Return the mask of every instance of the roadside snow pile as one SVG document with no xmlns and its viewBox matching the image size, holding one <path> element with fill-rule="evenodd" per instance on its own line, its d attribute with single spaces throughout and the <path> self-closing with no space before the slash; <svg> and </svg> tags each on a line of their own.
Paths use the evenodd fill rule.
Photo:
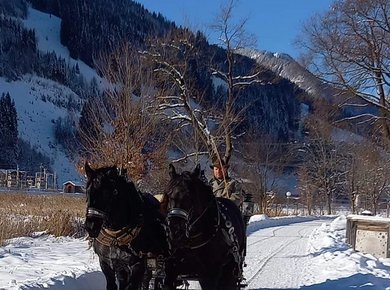
<svg viewBox="0 0 390 290">
<path fill-rule="evenodd" d="M 390 278 L 390 259 L 377 259 L 372 255 L 355 252 L 346 242 L 346 218 L 343 214 L 330 223 L 324 224 L 314 231 L 309 241 L 309 247 L 308 252 L 313 257 L 310 267 L 311 277 L 307 277 L 306 285 L 312 285 L 314 281 L 321 281 L 334 280 L 335 289 L 346 289 L 351 287 L 355 288 L 373 286 L 377 289 L 383 289 L 390 290 L 389 280 Z M 330 286 L 329 281 L 326 285 Z"/>
<path fill-rule="evenodd" d="M 307 222 L 322 219 L 327 219 L 332 220 L 336 217 L 326 216 L 292 216 L 274 217 L 270 218 L 266 215 L 262 214 L 260 215 L 253 215 L 250 219 L 247 228 L 247 234 L 248 236 L 257 231 L 261 229 L 272 227 L 284 226 L 295 223 Z"/>
</svg>

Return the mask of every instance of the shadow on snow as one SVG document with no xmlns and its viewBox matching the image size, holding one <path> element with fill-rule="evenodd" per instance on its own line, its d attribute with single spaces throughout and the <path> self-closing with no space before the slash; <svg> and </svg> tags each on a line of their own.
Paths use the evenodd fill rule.
<svg viewBox="0 0 390 290">
<path fill-rule="evenodd" d="M 285 290 L 343 290 L 352 289 L 383 290 L 390 289 L 389 280 L 388 278 L 382 278 L 375 276 L 371 274 L 362 274 L 358 273 L 353 275 L 349 277 L 342 278 L 335 280 L 328 280 L 322 283 L 305 286 L 298 288 L 285 288 Z M 246 290 L 280 290 L 280 288 L 249 288 Z"/>
<path fill-rule="evenodd" d="M 99 270 L 94 272 L 86 273 L 78 277 L 65 277 L 62 279 L 56 278 L 58 279 L 52 278 L 50 283 L 49 282 L 44 285 L 27 286 L 20 288 L 23 290 L 40 290 L 44 289 L 55 290 L 93 290 L 105 290 L 106 281 L 103 274 Z"/>
<path fill-rule="evenodd" d="M 335 216 L 301 216 L 294 217 L 296 216 L 292 217 L 285 217 L 268 219 L 256 221 L 249 224 L 247 228 L 247 236 L 249 236 L 253 233 L 261 229 L 280 226 L 284 226 L 297 223 L 308 222 L 318 220 L 328 220 L 330 221 L 335 219 Z"/>
</svg>

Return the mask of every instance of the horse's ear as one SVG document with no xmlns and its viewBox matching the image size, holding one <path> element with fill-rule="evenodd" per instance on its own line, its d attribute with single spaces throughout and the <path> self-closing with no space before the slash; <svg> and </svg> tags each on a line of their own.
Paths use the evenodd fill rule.
<svg viewBox="0 0 390 290">
<path fill-rule="evenodd" d="M 197 164 L 192 174 L 194 176 L 198 178 L 200 178 L 201 174 L 201 171 L 200 164 Z"/>
<path fill-rule="evenodd" d="M 173 178 L 177 175 L 176 170 L 172 163 L 170 163 L 169 166 L 169 174 L 171 178 Z"/>
<path fill-rule="evenodd" d="M 90 166 L 88 162 L 86 160 L 84 168 L 85 170 L 85 172 L 88 178 L 90 178 L 94 172 L 94 171 Z"/>
</svg>

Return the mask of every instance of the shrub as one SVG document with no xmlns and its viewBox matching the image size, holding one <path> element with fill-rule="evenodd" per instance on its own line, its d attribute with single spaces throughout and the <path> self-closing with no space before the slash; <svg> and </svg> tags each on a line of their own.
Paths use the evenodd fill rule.
<svg viewBox="0 0 390 290">
<path fill-rule="evenodd" d="M 4 244 L 8 239 L 23 236 L 29 236 L 36 232 L 43 232 L 57 236 L 65 236 L 80 237 L 85 235 L 83 225 L 86 209 L 86 205 L 84 199 L 79 196 L 63 195 L 40 195 L 25 193 L 0 193 L 0 244 Z"/>
</svg>

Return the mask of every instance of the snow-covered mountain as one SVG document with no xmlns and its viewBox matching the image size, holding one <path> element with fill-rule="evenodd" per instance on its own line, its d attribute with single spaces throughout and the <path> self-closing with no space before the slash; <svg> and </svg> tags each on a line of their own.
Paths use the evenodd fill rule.
<svg viewBox="0 0 390 290">
<path fill-rule="evenodd" d="M 280 53 L 273 53 L 265 51 L 261 51 L 250 49 L 242 49 L 238 51 L 241 55 L 243 55 L 253 59 L 262 66 L 272 71 L 281 77 L 287 79 L 312 96 L 328 99 L 331 97 L 331 92 L 329 87 L 322 82 L 315 76 L 303 67 L 288 54 Z"/>
<path fill-rule="evenodd" d="M 54 135 L 54 129 L 55 121 L 60 117 L 65 118 L 69 113 L 67 109 L 61 105 L 71 96 L 75 102 L 81 103 L 83 102 L 76 93 L 69 88 L 56 82 L 43 78 L 32 75 L 26 75 L 19 80 L 11 81 L 0 77 L 0 95 L 8 91 L 14 100 L 17 112 L 19 137 L 24 140 L 29 142 L 36 150 L 48 156 L 53 162 L 52 167 L 57 176 L 59 185 L 68 180 L 76 181 L 81 181 L 82 178 L 76 170 L 74 162 L 64 153 L 64 149 L 56 143 Z M 80 73 L 88 81 L 95 77 L 98 81 L 100 78 L 94 70 L 79 60 L 72 59 L 69 55 L 68 49 L 60 44 L 60 28 L 61 20 L 57 17 L 29 8 L 27 19 L 23 20 L 24 27 L 35 30 L 39 50 L 44 53 L 49 52 L 55 52 L 57 56 L 64 58 L 72 65 L 77 64 L 80 69 Z M 76 115 L 80 112 L 72 112 Z"/>
</svg>

